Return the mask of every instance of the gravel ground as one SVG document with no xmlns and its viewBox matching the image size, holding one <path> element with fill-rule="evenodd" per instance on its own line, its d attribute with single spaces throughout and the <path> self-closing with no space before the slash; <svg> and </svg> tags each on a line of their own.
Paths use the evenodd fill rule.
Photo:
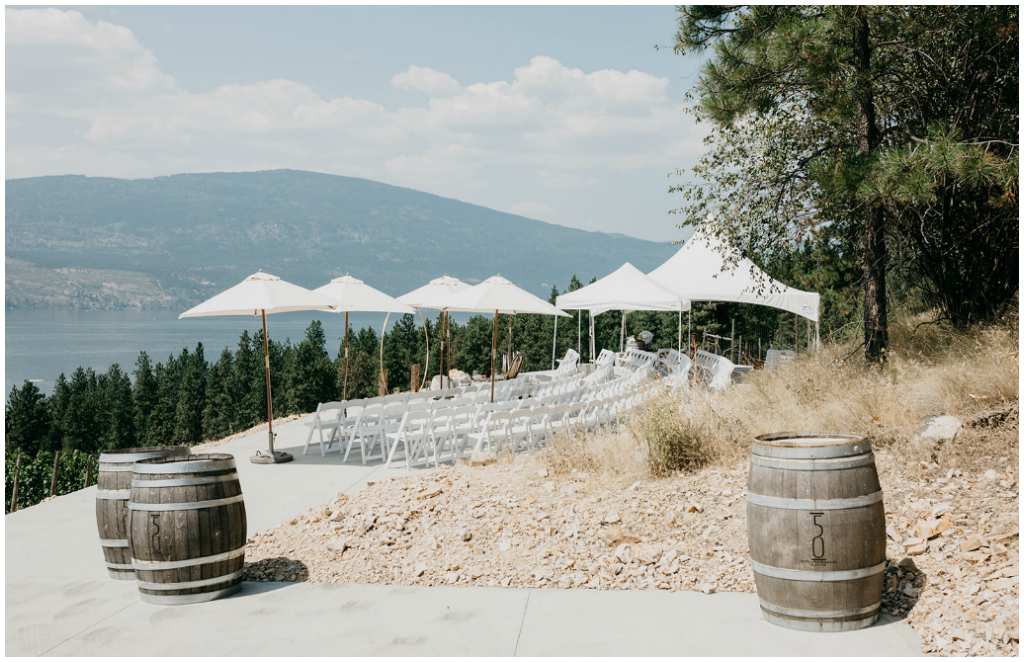
<svg viewBox="0 0 1024 662">
<path fill-rule="evenodd" d="M 663 479 L 554 472 L 552 459 L 541 454 L 476 466 L 465 463 L 421 475 L 385 480 L 349 497 L 343 495 L 247 542 L 245 579 L 251 581 L 289 581 L 552 588 L 633 589 L 755 592 L 747 553 L 745 511 L 746 466 L 716 467 Z M 876 452 L 887 512 L 887 567 L 883 611 L 906 619 L 922 639 L 924 652 L 945 655 L 1018 655 L 1019 498 L 1016 466 L 973 475 L 953 469 L 939 475 L 937 466 L 907 467 L 898 454 L 884 449 Z"/>
</svg>

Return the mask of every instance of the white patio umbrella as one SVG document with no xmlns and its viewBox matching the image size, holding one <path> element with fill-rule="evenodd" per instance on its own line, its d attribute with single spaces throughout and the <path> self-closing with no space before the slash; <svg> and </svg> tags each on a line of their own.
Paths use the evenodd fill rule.
<svg viewBox="0 0 1024 662">
<path fill-rule="evenodd" d="M 476 286 L 469 288 L 451 296 L 446 307 L 448 311 L 461 312 L 494 312 L 494 329 L 492 345 L 491 380 L 491 400 L 493 403 L 494 391 L 495 361 L 497 334 L 497 313 L 511 314 L 527 313 L 570 317 L 569 315 L 536 296 L 516 286 L 499 275 L 488 279 Z"/>
<path fill-rule="evenodd" d="M 380 370 L 383 374 L 383 360 L 382 356 L 384 332 L 391 313 L 414 314 L 414 309 L 346 273 L 345 276 L 333 279 L 330 283 L 318 288 L 314 292 L 330 297 L 338 302 L 335 312 L 345 311 L 345 317 L 343 399 L 347 401 L 348 343 L 349 312 L 387 312 L 381 336 L 380 351 Z"/>
<path fill-rule="evenodd" d="M 178 318 L 232 315 L 261 315 L 263 327 L 267 401 L 269 454 L 263 454 L 259 451 L 250 460 L 255 463 L 279 463 L 292 461 L 292 454 L 273 450 L 274 434 L 272 430 L 272 404 L 266 314 L 299 311 L 333 311 L 338 302 L 333 299 L 281 280 L 277 277 L 260 271 L 248 277 L 241 283 L 182 313 Z"/>
<path fill-rule="evenodd" d="M 450 297 L 454 294 L 470 287 L 467 283 L 446 274 L 442 277 L 432 280 L 426 285 L 399 297 L 398 301 L 413 307 L 420 311 L 421 321 L 423 320 L 422 308 L 442 310 L 442 326 L 441 333 L 442 341 L 440 370 L 443 388 L 445 358 L 446 334 L 450 334 L 448 313 L 444 309 Z M 423 325 L 426 339 L 427 359 L 424 369 L 424 382 L 429 369 L 429 339 L 424 321 Z M 448 347 L 450 353 L 450 341 Z"/>
</svg>

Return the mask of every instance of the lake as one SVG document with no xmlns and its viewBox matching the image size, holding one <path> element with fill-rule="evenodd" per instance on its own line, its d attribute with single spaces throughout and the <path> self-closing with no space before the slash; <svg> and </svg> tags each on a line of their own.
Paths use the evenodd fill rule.
<svg viewBox="0 0 1024 662">
<path fill-rule="evenodd" d="M 253 333 L 262 327 L 261 317 L 233 316 L 178 319 L 178 310 L 125 310 L 107 311 L 32 309 L 5 311 L 5 399 L 14 385 L 21 385 L 25 379 L 33 380 L 44 393 L 49 394 L 58 375 L 64 373 L 68 379 L 77 367 L 92 367 L 97 373 L 106 372 L 114 362 L 131 375 L 140 351 L 146 351 L 153 362 L 165 362 L 170 354 L 178 354 L 187 346 L 192 351 L 198 342 L 203 342 L 205 359 L 212 363 L 226 346 L 234 352 L 243 329 Z M 312 312 L 292 312 L 267 315 L 268 336 L 273 340 L 282 342 L 289 338 L 294 345 L 303 339 L 305 330 L 313 319 L 322 320 L 327 339 L 327 349 L 332 358 L 336 357 L 344 332 L 344 314 Z M 355 330 L 371 325 L 379 335 L 386 316 L 381 313 L 349 313 L 349 323 Z M 392 314 L 389 320 L 389 330 L 401 316 Z M 461 323 L 469 314 L 453 315 L 453 319 Z M 436 318 L 438 311 L 429 311 L 431 320 Z"/>
</svg>

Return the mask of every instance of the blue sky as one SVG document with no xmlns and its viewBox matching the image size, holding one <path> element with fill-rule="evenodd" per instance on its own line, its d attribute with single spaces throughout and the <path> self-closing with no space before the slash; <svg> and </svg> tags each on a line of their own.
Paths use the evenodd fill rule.
<svg viewBox="0 0 1024 662">
<path fill-rule="evenodd" d="M 71 7 L 6 9 L 6 178 L 70 173 L 133 178 L 189 172 L 287 167 L 369 178 L 565 225 L 666 241 L 682 238 L 669 211 L 680 201 L 667 193 L 670 170 L 691 167 L 702 150 L 703 130 L 682 109 L 700 61 L 672 54 L 673 6 L 637 7 Z"/>
</svg>

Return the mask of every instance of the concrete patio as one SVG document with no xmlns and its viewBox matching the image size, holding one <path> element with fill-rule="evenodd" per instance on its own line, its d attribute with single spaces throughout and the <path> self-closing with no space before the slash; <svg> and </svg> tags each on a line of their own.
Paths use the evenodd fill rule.
<svg viewBox="0 0 1024 662">
<path fill-rule="evenodd" d="M 803 633 L 772 626 L 761 618 L 756 595 L 736 593 L 706 595 L 688 592 L 428 587 L 291 583 L 245 583 L 241 594 L 209 603 L 168 607 L 141 603 L 134 583 L 109 580 L 98 541 L 94 510 L 94 486 L 6 516 L 5 654 L 9 656 L 234 655 L 695 655 L 898 656 L 921 655 L 919 638 L 906 623 L 885 621 L 859 632 L 831 634 Z M 235 455 L 245 499 L 249 534 L 268 529 L 342 492 L 355 493 L 368 482 L 406 474 L 406 469 L 384 469 L 379 463 L 363 466 L 357 459 L 343 465 L 337 452 L 321 458 L 314 445 L 309 456 L 300 455 L 310 417 L 279 426 L 277 448 L 294 453 L 296 461 L 281 465 L 253 465 L 247 458 L 266 445 L 266 433 L 250 435 L 215 449 Z"/>
</svg>

